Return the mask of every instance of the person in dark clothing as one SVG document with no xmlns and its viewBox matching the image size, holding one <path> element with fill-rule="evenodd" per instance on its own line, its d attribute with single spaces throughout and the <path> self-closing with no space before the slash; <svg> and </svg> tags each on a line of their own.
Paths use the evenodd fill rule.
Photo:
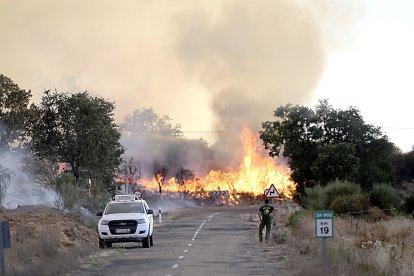
<svg viewBox="0 0 414 276">
<path fill-rule="evenodd" d="M 275 208 L 273 206 L 269 205 L 269 199 L 265 198 L 265 204 L 260 207 L 259 210 L 258 215 L 260 219 L 259 232 L 259 241 L 262 242 L 263 240 L 263 230 L 266 226 L 266 233 L 265 238 L 266 242 L 269 242 L 272 219 L 271 213 L 275 212 Z"/>
</svg>

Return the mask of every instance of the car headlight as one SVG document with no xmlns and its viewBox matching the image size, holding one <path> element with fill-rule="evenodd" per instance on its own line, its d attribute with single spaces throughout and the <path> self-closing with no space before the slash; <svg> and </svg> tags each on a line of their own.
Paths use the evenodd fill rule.
<svg viewBox="0 0 414 276">
<path fill-rule="evenodd" d="M 144 219 L 137 219 L 136 222 L 137 220 L 137 224 L 142 224 L 146 223 L 146 220 Z"/>
<path fill-rule="evenodd" d="M 101 220 L 100 223 L 102 225 L 108 225 L 109 221 L 110 220 Z"/>
</svg>

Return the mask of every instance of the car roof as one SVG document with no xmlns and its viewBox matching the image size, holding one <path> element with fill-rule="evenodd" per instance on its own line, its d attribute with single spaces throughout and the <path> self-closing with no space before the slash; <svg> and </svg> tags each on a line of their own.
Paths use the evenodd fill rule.
<svg viewBox="0 0 414 276">
<path fill-rule="evenodd" d="M 111 201 L 107 203 L 109 204 L 116 204 L 131 203 L 142 203 L 146 201 L 141 199 L 140 200 L 136 200 L 124 201 Z"/>
</svg>

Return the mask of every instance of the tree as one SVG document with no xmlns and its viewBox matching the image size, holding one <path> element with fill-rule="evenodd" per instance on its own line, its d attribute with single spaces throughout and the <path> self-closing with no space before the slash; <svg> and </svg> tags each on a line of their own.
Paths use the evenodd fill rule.
<svg viewBox="0 0 414 276">
<path fill-rule="evenodd" d="M 52 162 L 46 158 L 40 159 L 33 158 L 31 161 L 32 174 L 34 177 L 35 182 L 39 184 L 46 189 L 50 189 L 54 191 L 57 195 L 54 201 L 55 207 L 59 210 L 63 210 L 67 208 L 71 208 L 75 205 L 80 202 L 79 191 L 74 176 L 66 171 L 62 163 Z"/>
<path fill-rule="evenodd" d="M 396 169 L 396 175 L 398 182 L 406 181 L 411 182 L 414 178 L 414 151 L 411 151 L 406 153 L 396 152 L 394 155 L 394 162 Z"/>
<path fill-rule="evenodd" d="M 355 148 L 355 155 L 359 160 L 360 167 L 355 180 L 366 190 L 370 189 L 374 183 L 383 183 L 381 182 L 391 183 L 395 183 L 395 168 L 393 164 L 393 154 L 395 147 L 388 139 L 388 137 L 381 132 L 380 128 L 365 123 L 359 111 L 355 107 L 350 107 L 345 110 L 335 110 L 330 106 L 326 100 L 321 100 L 316 108 L 316 115 L 325 120 L 321 120 L 321 126 L 324 133 L 324 138 L 323 142 L 330 144 L 347 143 L 352 144 Z"/>
<path fill-rule="evenodd" d="M 5 150 L 9 151 L 16 147 L 20 146 L 26 136 L 25 125 L 27 118 L 30 114 L 30 110 L 28 107 L 31 96 L 31 90 L 27 91 L 22 89 L 9 78 L 1 74 L 0 75 L 0 150 Z"/>
<path fill-rule="evenodd" d="M 132 192 L 129 189 L 132 188 L 136 189 L 135 185 L 136 186 L 137 182 L 141 177 L 142 171 L 141 162 L 137 161 L 134 157 L 129 157 L 120 165 L 119 172 L 120 175 L 123 175 L 125 187 L 125 192 L 130 193 L 128 192 Z M 128 184 L 128 190 L 127 187 L 127 183 Z"/>
<path fill-rule="evenodd" d="M 314 110 L 301 106 L 294 106 L 288 105 L 278 107 L 275 112 L 276 121 L 267 121 L 262 124 L 263 129 L 260 133 L 260 137 L 270 156 L 277 156 L 282 155 L 288 158 L 292 173 L 291 177 L 298 185 L 298 191 L 303 192 L 304 185 L 312 185 L 318 182 L 323 183 L 339 178 L 343 180 L 355 179 L 364 189 L 369 190 L 373 183 L 382 182 L 393 182 L 393 176 L 392 153 L 395 148 L 393 144 L 388 141 L 388 137 L 382 134 L 379 128 L 365 123 L 359 111 L 351 106 L 345 110 L 336 110 L 331 107 L 326 100 L 321 100 Z"/>
<path fill-rule="evenodd" d="M 11 176 L 12 178 L 13 174 L 9 169 L 5 168 L 0 165 L 0 208 L 3 208 L 5 203 L 5 200 L 7 196 L 7 192 L 10 186 L 11 180 Z"/>
<path fill-rule="evenodd" d="M 175 177 L 176 181 L 180 186 L 180 190 L 183 199 L 187 198 L 187 195 L 188 197 L 190 191 L 187 186 L 188 181 L 194 180 L 195 176 L 193 172 L 192 171 L 188 169 L 185 169 L 182 167 L 176 171 Z"/>
<path fill-rule="evenodd" d="M 211 149 L 209 149 L 207 142 L 201 139 L 197 140 L 189 139 L 185 138 L 178 124 L 173 124 L 168 116 L 156 114 L 152 109 L 145 109 L 143 110 L 137 110 L 132 114 L 126 117 L 120 125 L 122 132 L 122 143 L 127 149 L 127 154 L 134 157 L 142 162 L 143 175 L 147 177 L 153 175 L 153 170 L 154 160 L 163 164 L 167 164 L 170 171 L 174 172 L 183 167 L 193 166 L 191 169 L 197 170 L 197 172 L 205 172 L 206 168 L 210 168 L 217 163 L 214 159 L 214 155 Z"/>
<path fill-rule="evenodd" d="M 153 165 L 153 173 L 154 177 L 157 182 L 159 189 L 159 194 L 161 197 L 162 191 L 162 187 L 168 173 L 168 167 L 165 165 L 160 164 L 159 162 L 155 161 Z"/>
<path fill-rule="evenodd" d="M 124 120 L 120 126 L 121 130 L 130 132 L 141 133 L 150 133 L 160 135 L 166 137 L 179 137 L 183 135 L 181 130 L 181 126 L 177 124 L 175 125 L 171 124 L 172 119 L 166 115 L 159 115 L 154 112 L 152 108 L 147 109 L 139 110 L 134 111 L 131 115 L 126 116 Z"/>
<path fill-rule="evenodd" d="M 52 162 L 46 158 L 40 159 L 33 158 L 32 163 L 32 172 L 31 172 L 34 177 L 35 182 L 39 184 L 43 187 L 47 189 L 52 189 L 58 193 L 60 189 L 59 174 L 62 173 L 60 170 L 61 169 L 57 163 Z"/>
<path fill-rule="evenodd" d="M 119 142 L 120 133 L 113 119 L 114 104 L 99 97 L 92 97 L 87 92 L 77 93 L 72 95 L 55 92 L 45 91 L 42 99 L 41 106 L 36 109 L 37 119 L 32 121 L 31 128 L 31 146 L 39 157 L 49 159 L 54 162 L 63 162 L 69 164 L 73 175 L 78 183 L 80 178 L 86 179 L 90 178 L 113 189 L 112 180 L 115 170 L 120 163 L 120 157 L 124 150 Z"/>
<path fill-rule="evenodd" d="M 278 107 L 274 113 L 277 120 L 273 122 L 267 121 L 262 124 L 264 130 L 260 132 L 260 137 L 264 144 L 265 148 L 269 150 L 269 155 L 272 157 L 282 155 L 289 158 L 289 164 L 292 171 L 291 177 L 294 182 L 298 183 L 298 192 L 304 192 L 304 186 L 312 183 L 316 178 L 311 169 L 313 163 L 317 157 L 318 142 L 322 136 L 322 132 L 318 125 L 319 121 L 314 111 L 306 107 L 287 105 Z"/>
<path fill-rule="evenodd" d="M 318 180 L 320 184 L 325 185 L 330 182 L 334 181 L 335 179 L 346 180 L 352 182 L 356 180 L 359 168 L 360 168 L 359 159 L 355 155 L 355 145 L 348 143 L 339 143 L 337 144 L 329 144 L 321 145 L 318 149 L 318 155 L 317 159 L 313 162 L 312 170 Z"/>
</svg>

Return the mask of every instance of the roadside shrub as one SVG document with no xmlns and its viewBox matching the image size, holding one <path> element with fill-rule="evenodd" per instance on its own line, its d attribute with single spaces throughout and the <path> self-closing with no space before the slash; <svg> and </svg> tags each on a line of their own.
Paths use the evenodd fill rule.
<svg viewBox="0 0 414 276">
<path fill-rule="evenodd" d="M 414 194 L 412 194 L 406 198 L 404 205 L 404 211 L 410 214 L 414 214 Z"/>
<path fill-rule="evenodd" d="M 341 196 L 352 195 L 356 195 L 361 193 L 361 189 L 360 186 L 354 183 L 347 181 L 343 181 L 337 180 L 333 182 L 332 182 L 325 187 L 326 201 L 326 206 L 330 206 L 334 202 L 337 197 Z"/>
<path fill-rule="evenodd" d="M 321 210 L 326 209 L 326 199 L 325 192 L 324 188 L 319 185 L 318 185 L 311 188 L 305 188 L 305 191 L 304 196 L 302 202 L 303 207 L 310 210 Z"/>
<path fill-rule="evenodd" d="M 58 192 L 60 197 L 63 202 L 63 206 L 66 208 L 73 208 L 75 205 L 79 205 L 79 192 L 76 183 L 75 179 L 72 175 L 66 174 L 62 174 L 62 175 L 58 180 Z M 57 203 L 57 205 L 59 200 L 58 198 Z"/>
<path fill-rule="evenodd" d="M 384 211 L 383 211 L 379 208 L 375 206 L 371 208 L 370 207 L 368 214 L 368 219 L 375 222 L 376 221 L 387 220 L 388 218 L 388 217 Z"/>
<path fill-rule="evenodd" d="M 396 207 L 398 203 L 398 197 L 394 188 L 389 185 L 385 184 L 375 184 L 370 192 L 370 200 L 372 205 L 375 206 L 379 207 L 381 209 L 390 209 Z"/>
<path fill-rule="evenodd" d="M 287 230 L 284 228 L 280 229 L 276 228 L 274 232 L 273 230 L 272 237 L 272 241 L 277 244 L 285 244 L 287 240 Z"/>
<path fill-rule="evenodd" d="M 349 194 L 347 195 L 341 195 L 337 196 L 329 206 L 329 209 L 333 210 L 336 214 L 346 214 L 350 212 L 359 212 L 367 210 L 369 207 L 369 197 L 363 194 Z M 357 215 L 359 214 L 355 214 L 353 215 Z"/>
<path fill-rule="evenodd" d="M 298 210 L 292 213 L 288 218 L 287 226 L 289 226 L 292 231 L 296 231 L 300 229 L 301 227 L 301 219 L 307 215 L 308 213 L 307 211 L 302 209 L 303 210 Z"/>
</svg>

